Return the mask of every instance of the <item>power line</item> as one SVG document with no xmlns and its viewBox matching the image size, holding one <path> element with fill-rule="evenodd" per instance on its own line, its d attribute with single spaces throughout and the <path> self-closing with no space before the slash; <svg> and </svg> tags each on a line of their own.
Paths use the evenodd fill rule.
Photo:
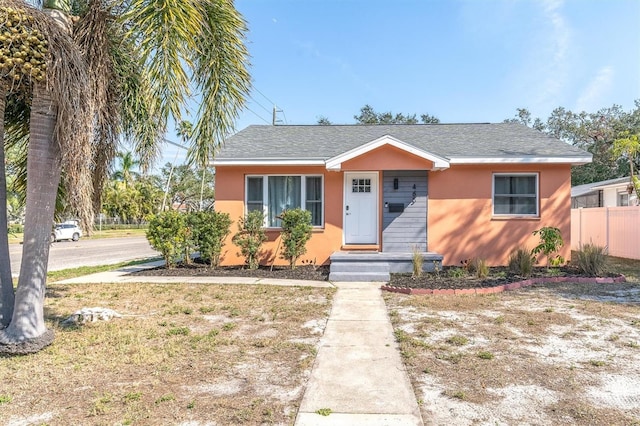
<svg viewBox="0 0 640 426">
<path fill-rule="evenodd" d="M 275 104 L 275 102 L 274 102 L 261 92 L 257 87 L 253 86 L 254 89 L 268 101 L 272 104 Z"/>
<path fill-rule="evenodd" d="M 254 111 L 249 108 L 245 106 L 246 109 L 255 115 L 267 124 L 271 124 L 271 123 L 262 117 Z"/>
<path fill-rule="evenodd" d="M 270 114 L 272 112 L 257 101 L 257 100 L 250 95 L 249 94 L 249 98 L 254 101 L 254 103 L 261 107 L 264 111 Z"/>
</svg>

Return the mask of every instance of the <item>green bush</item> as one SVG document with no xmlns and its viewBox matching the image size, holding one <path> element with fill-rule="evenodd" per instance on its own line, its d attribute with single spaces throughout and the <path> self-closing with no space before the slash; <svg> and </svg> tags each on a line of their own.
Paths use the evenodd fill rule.
<svg viewBox="0 0 640 426">
<path fill-rule="evenodd" d="M 558 266 L 565 263 L 565 259 L 559 255 L 552 257 L 551 255 L 559 250 L 564 244 L 564 242 L 562 238 L 560 229 L 555 227 L 544 227 L 540 229 L 533 231 L 533 235 L 539 235 L 540 240 L 540 244 L 532 249 L 532 255 L 536 255 L 543 253 L 547 259 L 547 265 Z"/>
<path fill-rule="evenodd" d="M 232 221 L 228 213 L 224 213 L 213 211 L 204 211 L 191 214 L 195 217 L 192 220 L 193 227 L 192 232 L 192 236 L 195 246 L 199 251 L 202 259 L 214 268 L 219 266 L 221 254 L 225 239 L 229 234 Z"/>
<path fill-rule="evenodd" d="M 523 248 L 521 247 L 512 251 L 509 257 L 508 264 L 509 270 L 513 273 L 518 274 L 524 277 L 528 277 L 530 276 L 536 259 L 532 256 L 531 251 L 527 248 Z"/>
<path fill-rule="evenodd" d="M 234 235 L 232 242 L 240 248 L 242 254 L 245 258 L 245 263 L 249 269 L 257 269 L 259 265 L 258 256 L 262 243 L 266 241 L 267 237 L 263 227 L 264 219 L 263 211 L 255 210 L 248 213 L 244 218 L 240 218 L 238 224 L 238 233 Z"/>
<path fill-rule="evenodd" d="M 606 247 L 599 246 L 592 244 L 585 244 L 576 252 L 575 259 L 577 268 L 583 273 L 594 276 L 601 276 L 607 271 L 607 251 Z"/>
<path fill-rule="evenodd" d="M 286 210 L 281 213 L 280 217 L 282 224 L 282 230 L 281 234 L 283 250 L 281 257 L 288 260 L 292 269 L 295 269 L 297 259 L 306 252 L 306 244 L 311 237 L 312 233 L 311 216 L 311 212 L 298 208 L 291 210 Z"/>
<path fill-rule="evenodd" d="M 185 246 L 189 231 L 186 222 L 185 215 L 174 211 L 165 211 L 156 215 L 152 215 L 149 221 L 149 227 L 146 233 L 147 238 L 151 246 L 156 250 L 160 252 L 164 259 L 167 268 L 172 268 L 179 259 L 185 253 Z"/>
</svg>

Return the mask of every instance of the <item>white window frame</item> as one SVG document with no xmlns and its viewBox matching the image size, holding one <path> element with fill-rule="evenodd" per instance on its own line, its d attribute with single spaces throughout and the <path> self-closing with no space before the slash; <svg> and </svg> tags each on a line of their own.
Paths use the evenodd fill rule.
<svg viewBox="0 0 640 426">
<path fill-rule="evenodd" d="M 492 213 L 494 217 L 512 218 L 523 217 L 540 217 L 540 198 L 539 177 L 539 173 L 535 172 L 534 173 L 518 172 L 510 173 L 506 172 L 492 173 Z M 495 200 L 496 195 L 495 188 L 496 177 L 535 177 L 535 191 L 536 189 L 535 198 L 536 199 L 535 206 L 535 213 L 525 214 L 506 214 L 496 213 L 495 210 L 496 205 Z M 515 196 L 523 196 L 521 195 L 514 195 Z M 503 193 L 498 195 L 504 195 Z"/>
<path fill-rule="evenodd" d="M 325 193 L 324 176 L 320 174 L 257 174 L 245 175 L 244 196 L 244 209 L 245 215 L 247 214 L 248 198 L 248 180 L 251 178 L 262 178 L 263 194 L 262 199 L 263 203 L 264 227 L 270 229 L 281 229 L 281 227 L 268 226 L 268 179 L 270 176 L 281 177 L 301 177 L 301 200 L 302 208 L 306 210 L 306 178 L 320 178 L 321 182 L 321 216 L 320 225 L 313 225 L 314 230 L 324 228 L 325 206 Z"/>
</svg>

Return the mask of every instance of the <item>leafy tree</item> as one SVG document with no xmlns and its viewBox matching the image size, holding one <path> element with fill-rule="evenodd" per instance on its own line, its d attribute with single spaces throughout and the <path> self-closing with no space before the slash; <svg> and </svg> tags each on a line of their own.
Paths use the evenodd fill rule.
<svg viewBox="0 0 640 426">
<path fill-rule="evenodd" d="M 47 331 L 44 321 L 43 306 L 50 233 L 59 181 L 63 178 L 67 203 L 76 209 L 86 228 L 94 211 L 98 211 L 105 179 L 121 137 L 131 141 L 144 169 L 157 157 L 161 139 L 170 118 L 178 122 L 192 92 L 198 93 L 202 100 L 194 127 L 195 137 L 188 154 L 191 161 L 204 164 L 231 129 L 249 89 L 248 53 L 244 45 L 245 23 L 230 0 L 181 1 L 177 2 L 134 0 L 123 2 L 92 0 L 47 1 L 46 6 L 62 8 L 56 18 L 29 7 L 21 0 L 3 0 L 0 10 L 0 33 L 21 25 L 33 40 L 39 40 L 27 60 L 14 67 L 13 58 L 0 71 L 0 97 L 19 107 L 3 114 L 10 126 L 4 128 L 5 143 L 14 143 L 28 135 L 25 234 L 21 271 L 14 304 L 7 291 L 2 293 L 2 314 L 6 321 L 8 305 L 15 308 L 9 326 L 0 332 L 0 350 L 34 352 L 52 341 L 52 333 Z M 0 248 L 0 266 L 4 272 L 8 260 Z M 21 30 L 8 43 L 23 43 Z M 1 226 L 0 242 L 7 238 L 6 227 Z M 26 133 L 17 123 L 29 123 Z M 9 287 L 1 276 L 3 289 Z M 20 18 L 9 21 L 7 15 Z M 77 16 L 69 19 L 71 11 Z"/>
<path fill-rule="evenodd" d="M 636 193 L 637 200 L 640 200 L 639 188 L 640 184 L 634 173 L 634 159 L 636 159 L 640 153 L 640 144 L 638 134 L 632 135 L 625 133 L 623 138 L 617 139 L 614 142 L 612 151 L 614 156 L 625 159 L 629 162 L 630 178 L 630 185 Z"/>
<path fill-rule="evenodd" d="M 124 223 L 141 223 L 146 217 L 159 211 L 159 201 L 163 195 L 157 177 L 151 176 L 149 177 L 141 178 L 128 185 L 121 181 L 113 180 L 108 182 L 104 192 L 102 212 L 110 218 L 118 218 Z"/>
<path fill-rule="evenodd" d="M 388 112 L 378 113 L 368 104 L 361 108 L 359 115 L 355 115 L 354 118 L 358 124 L 366 124 L 370 125 L 375 124 L 418 124 L 418 120 L 416 114 L 405 115 L 401 113 L 395 114 Z M 436 124 L 440 122 L 439 119 L 428 114 L 422 114 L 419 121 L 423 124 Z"/>
<path fill-rule="evenodd" d="M 394 114 L 390 112 L 376 112 L 371 106 L 367 104 L 360 109 L 360 114 L 353 116 L 357 124 L 367 125 L 388 124 L 435 124 L 440 123 L 440 120 L 436 117 L 429 114 L 421 114 L 419 120 L 416 114 L 405 115 L 402 113 Z M 317 125 L 331 125 L 333 124 L 326 116 L 320 116 L 317 121 Z"/>
<path fill-rule="evenodd" d="M 134 170 L 140 163 L 139 161 L 134 159 L 132 152 L 126 152 L 124 153 L 120 152 L 115 155 L 119 160 L 119 168 L 115 170 L 112 176 L 113 179 L 118 180 L 124 182 L 125 186 L 131 184 L 135 178 L 139 178 L 139 174 Z"/>
<path fill-rule="evenodd" d="M 555 108 L 545 122 L 538 118 L 532 121 L 530 112 L 526 109 L 518 109 L 517 118 L 504 120 L 507 122 L 518 122 L 534 128 L 587 151 L 594 155 L 591 163 L 572 168 L 572 184 L 576 185 L 626 176 L 631 172 L 631 165 L 637 169 L 640 159 L 637 153 L 632 156 L 632 160 L 612 155 L 614 142 L 628 132 L 632 134 L 640 134 L 640 100 L 636 100 L 634 110 L 627 112 L 617 105 L 607 108 L 603 108 L 594 113 L 581 112 L 576 113 L 561 107 Z"/>
<path fill-rule="evenodd" d="M 262 211 L 258 210 L 249 211 L 246 216 L 239 219 L 238 228 L 238 233 L 233 236 L 232 242 L 241 249 L 241 253 L 245 258 L 245 262 L 249 269 L 257 269 L 259 265 L 258 256 L 262 243 L 266 241 L 267 237 L 263 226 L 264 222 L 264 215 Z"/>
<path fill-rule="evenodd" d="M 320 125 L 332 125 L 331 121 L 326 117 L 324 116 L 320 116 L 317 121 L 317 124 Z"/>
<path fill-rule="evenodd" d="M 281 234 L 283 250 L 282 257 L 289 262 L 291 269 L 295 269 L 297 259 L 306 252 L 306 244 L 312 235 L 311 214 L 309 211 L 298 208 L 290 210 L 285 210 L 280 215 L 282 229 Z"/>
<path fill-rule="evenodd" d="M 215 176 L 212 169 L 209 168 L 205 169 L 204 181 L 193 166 L 185 164 L 173 167 L 171 163 L 167 163 L 161 170 L 162 180 L 169 182 L 168 192 L 168 205 L 170 206 L 174 204 L 189 211 L 195 211 L 200 210 L 200 195 L 202 191 L 203 205 L 203 210 L 207 210 L 211 208 L 214 202 L 215 188 L 214 189 Z M 167 176 L 171 175 L 171 181 Z"/>
</svg>

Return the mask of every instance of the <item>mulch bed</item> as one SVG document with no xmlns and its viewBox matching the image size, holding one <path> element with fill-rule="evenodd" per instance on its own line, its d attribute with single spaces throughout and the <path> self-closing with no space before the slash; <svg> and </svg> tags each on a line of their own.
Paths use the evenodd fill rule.
<svg viewBox="0 0 640 426">
<path fill-rule="evenodd" d="M 389 284 L 381 287 L 386 290 L 400 293 L 413 294 L 476 294 L 495 293 L 507 290 L 511 290 L 538 284 L 566 282 L 599 283 L 625 282 L 624 276 L 613 274 L 608 274 L 604 277 L 596 277 L 583 274 L 576 268 L 568 266 L 555 268 L 548 268 L 542 267 L 534 268 L 530 277 L 526 277 L 510 272 L 506 267 L 496 267 L 490 268 L 489 275 L 482 279 L 472 274 L 466 274 L 462 276 L 451 276 L 451 270 L 460 268 L 444 268 L 440 273 L 427 273 L 420 277 L 414 277 L 410 274 L 392 274 Z"/>
<path fill-rule="evenodd" d="M 199 259 L 195 259 L 194 263 L 188 264 L 179 263 L 175 268 L 168 269 L 163 266 L 144 270 L 133 273 L 130 275 L 149 276 L 177 276 L 200 277 L 206 276 L 219 277 L 241 277 L 262 278 L 283 279 L 302 280 L 327 281 L 329 273 L 329 266 L 322 266 L 316 267 L 309 265 L 297 266 L 293 271 L 290 267 L 274 266 L 273 268 L 266 266 L 261 266 L 257 269 L 253 270 L 247 269 L 241 266 L 236 266 L 212 268 L 209 266 L 201 263 Z"/>
<path fill-rule="evenodd" d="M 386 290 L 412 294 L 440 292 L 454 293 L 469 290 L 474 293 L 497 292 L 540 283 L 573 281 L 580 282 L 596 282 L 596 278 L 581 274 L 576 268 L 569 266 L 549 269 L 544 267 L 534 268 L 531 277 L 524 277 L 511 273 L 506 267 L 497 267 L 491 268 L 488 276 L 482 279 L 467 273 L 462 277 L 452 276 L 451 271 L 460 269 L 447 267 L 438 273 L 425 273 L 421 278 L 416 278 L 409 274 L 391 274 L 390 282 L 382 288 Z M 179 263 L 176 267 L 168 269 L 163 266 L 136 272 L 130 275 L 155 276 L 182 276 L 201 277 L 205 276 L 228 277 L 242 277 L 324 281 L 328 280 L 329 266 L 315 266 L 307 265 L 299 266 L 292 270 L 288 267 L 278 266 L 270 267 L 261 265 L 258 269 L 252 270 L 237 266 L 212 268 L 196 259 L 190 264 Z M 598 282 L 621 281 L 620 275 L 609 274 L 605 277 L 598 278 Z"/>
</svg>

